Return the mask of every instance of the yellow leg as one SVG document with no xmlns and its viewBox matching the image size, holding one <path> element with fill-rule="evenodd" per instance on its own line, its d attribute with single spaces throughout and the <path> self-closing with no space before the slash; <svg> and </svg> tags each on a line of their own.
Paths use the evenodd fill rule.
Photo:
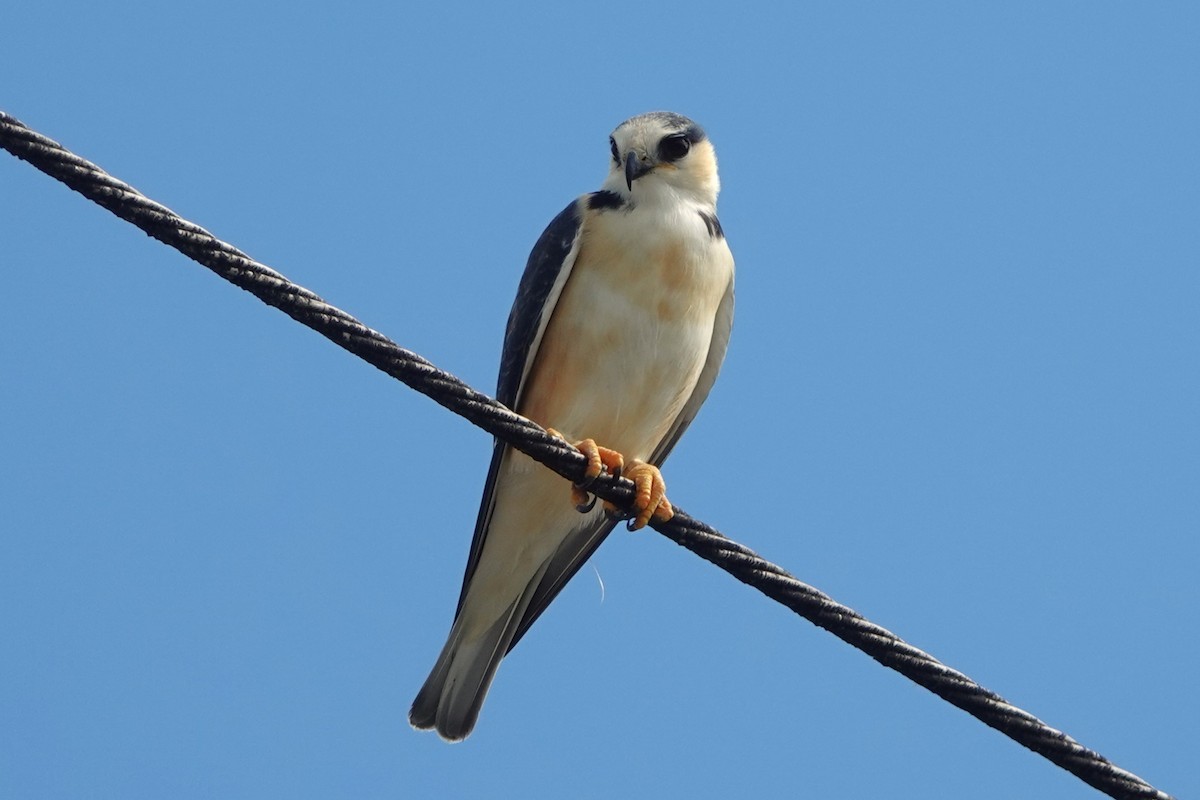
<svg viewBox="0 0 1200 800">
<path fill-rule="evenodd" d="M 617 451 L 597 445 L 595 441 L 589 438 L 572 444 L 589 460 L 584 480 L 571 486 L 571 502 L 581 512 L 590 511 L 595 501 L 590 499 L 586 487 L 605 470 L 614 475 L 622 475 L 635 483 L 636 489 L 634 503 L 635 515 L 629 524 L 629 530 L 637 530 L 648 524 L 651 518 L 663 521 L 671 519 L 674 514 L 673 507 L 666 497 L 666 487 L 661 472 L 657 467 L 635 458 L 626 469 L 624 456 Z M 605 500 L 604 509 L 610 516 L 623 517 L 623 512 Z M 565 441 L 565 437 L 555 429 L 547 428 L 548 433 Z"/>
<path fill-rule="evenodd" d="M 629 530 L 637 530 L 648 524 L 651 518 L 663 521 L 671 519 L 674 514 L 673 507 L 667 499 L 665 483 L 660 470 L 655 466 L 639 460 L 632 460 L 624 475 L 635 483 L 636 489 L 634 505 L 637 512 L 629 526 Z"/>
<path fill-rule="evenodd" d="M 583 482 L 571 486 L 571 502 L 581 512 L 590 511 L 595 501 L 590 501 L 586 487 L 605 470 L 614 475 L 619 475 L 624 464 L 624 458 L 619 452 L 598 446 L 593 439 L 588 438 L 572 444 L 588 459 L 588 465 Z M 554 428 L 547 428 L 548 433 L 565 441 L 565 437 Z"/>
</svg>

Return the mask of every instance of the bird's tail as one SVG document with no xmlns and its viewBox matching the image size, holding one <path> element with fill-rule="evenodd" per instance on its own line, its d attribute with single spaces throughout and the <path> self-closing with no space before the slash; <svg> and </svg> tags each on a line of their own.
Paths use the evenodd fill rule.
<svg viewBox="0 0 1200 800">
<path fill-rule="evenodd" d="M 409 713 L 409 723 L 416 729 L 436 729 L 439 735 L 448 741 L 461 741 L 471 733 L 499 664 L 507 652 L 538 583 L 535 579 L 524 593 L 493 623 L 481 632 L 469 632 L 470 617 L 465 606 L 456 619 L 446 643 L 429 676 L 415 698 Z"/>
</svg>

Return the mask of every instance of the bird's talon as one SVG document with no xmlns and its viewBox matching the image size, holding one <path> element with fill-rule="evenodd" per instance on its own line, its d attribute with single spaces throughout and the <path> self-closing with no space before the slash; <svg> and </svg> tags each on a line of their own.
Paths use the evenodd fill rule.
<svg viewBox="0 0 1200 800">
<path fill-rule="evenodd" d="M 573 484 L 571 488 L 571 501 L 576 510 L 582 513 L 586 513 L 592 510 L 596 502 L 596 496 L 590 494 L 583 488 L 577 484 Z"/>
<path fill-rule="evenodd" d="M 658 468 L 640 460 L 632 460 L 626 472 L 624 456 L 617 451 L 597 445 L 591 438 L 576 442 L 573 446 L 587 458 L 588 464 L 583 479 L 571 485 L 571 502 L 579 513 L 588 513 L 593 510 L 598 498 L 586 490 L 602 472 L 607 472 L 618 480 L 623 476 L 635 483 L 635 493 L 631 511 L 622 510 L 607 501 L 602 505 L 605 515 L 612 521 L 626 521 L 629 531 L 635 531 L 644 527 L 653 519 L 664 521 L 669 520 L 674 512 L 666 496 L 665 483 Z M 547 428 L 548 433 L 565 441 L 563 435 L 555 429 Z"/>
<path fill-rule="evenodd" d="M 620 470 L 624 462 L 624 457 L 619 452 L 597 445 L 593 439 L 587 438 L 573 444 L 588 460 L 588 465 L 581 485 L 587 486 L 604 471 L 612 472 L 616 470 Z M 563 436 L 556 431 L 551 431 L 560 438 Z"/>
<path fill-rule="evenodd" d="M 571 494 L 572 502 L 576 509 L 582 513 L 590 512 L 594 508 L 597 498 L 593 495 L 590 499 L 587 490 L 602 473 L 607 472 L 619 478 L 624 464 L 624 458 L 622 454 L 614 450 L 597 445 L 593 439 L 587 438 L 572 444 L 587 460 L 588 464 L 582 479 L 572 484 Z M 565 436 L 554 428 L 546 428 L 547 433 L 566 442 Z"/>
<path fill-rule="evenodd" d="M 636 490 L 633 506 L 636 511 L 634 518 L 629 524 L 629 531 L 637 530 L 647 525 L 653 517 L 661 521 L 669 520 L 674 512 L 666 496 L 666 486 L 658 467 L 636 460 L 631 463 L 627 476 L 635 484 Z"/>
</svg>

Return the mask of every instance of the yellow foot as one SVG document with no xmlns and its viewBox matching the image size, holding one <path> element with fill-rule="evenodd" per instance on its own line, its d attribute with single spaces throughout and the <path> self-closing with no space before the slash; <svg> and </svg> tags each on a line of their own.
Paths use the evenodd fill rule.
<svg viewBox="0 0 1200 800">
<path fill-rule="evenodd" d="M 576 509 L 583 513 L 590 511 L 596 502 L 594 497 L 590 499 L 586 487 L 605 470 L 614 475 L 620 475 L 625 460 L 619 452 L 599 446 L 590 438 L 572 444 L 588 459 L 588 466 L 582 482 L 571 485 L 571 500 Z M 553 428 L 547 428 L 547 432 L 559 439 L 567 440 L 562 434 Z"/>
<path fill-rule="evenodd" d="M 629 531 L 637 530 L 645 526 L 652 517 L 660 521 L 670 520 L 674 514 L 673 507 L 666 497 L 665 482 L 659 469 L 651 464 L 635 459 L 630 463 L 623 476 L 634 482 L 636 489 L 634 502 L 635 516 L 628 525 Z M 606 511 L 615 515 L 621 514 L 607 501 L 604 505 Z"/>
<path fill-rule="evenodd" d="M 624 456 L 617 451 L 597 445 L 595 441 L 589 438 L 572 444 L 589 460 L 583 481 L 571 486 L 571 500 L 576 509 L 583 513 L 591 511 L 596 501 L 595 497 L 589 497 L 586 487 L 605 470 L 615 476 L 621 476 L 624 468 L 624 477 L 634 482 L 636 488 L 634 500 L 635 515 L 628 524 L 629 530 L 637 530 L 647 525 L 652 518 L 662 521 L 670 520 L 674 514 L 673 507 L 666 497 L 665 483 L 659 468 L 635 458 L 626 470 Z M 626 518 L 624 512 L 605 500 L 603 507 L 608 515 L 615 518 Z M 549 434 L 566 441 L 565 437 L 554 428 L 546 428 Z"/>
</svg>

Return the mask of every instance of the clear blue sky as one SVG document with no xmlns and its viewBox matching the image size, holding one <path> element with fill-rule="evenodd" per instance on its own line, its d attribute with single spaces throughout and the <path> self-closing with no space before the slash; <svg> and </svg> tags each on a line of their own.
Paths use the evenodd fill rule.
<svg viewBox="0 0 1200 800">
<path fill-rule="evenodd" d="M 715 393 L 665 470 L 676 503 L 1170 793 L 1199 796 L 1200 596 L 1200 7 L 1193 3 L 799 4 L 772 13 L 744 3 L 539 5 L 450 8 L 122 4 L 16 4 L 0 26 L 0 107 L 482 389 L 493 389 L 504 320 L 529 248 L 552 215 L 604 177 L 608 132 L 628 115 L 659 108 L 688 114 L 706 126 L 721 158 L 721 217 L 739 265 L 733 345 Z M 404 715 L 448 631 L 487 463 L 489 437 L 21 163 L 0 155 L 0 797 L 367 797 L 1098 797 L 1082 783 L 652 533 L 616 533 L 503 665 L 474 737 L 455 747 L 409 729 Z"/>
</svg>

